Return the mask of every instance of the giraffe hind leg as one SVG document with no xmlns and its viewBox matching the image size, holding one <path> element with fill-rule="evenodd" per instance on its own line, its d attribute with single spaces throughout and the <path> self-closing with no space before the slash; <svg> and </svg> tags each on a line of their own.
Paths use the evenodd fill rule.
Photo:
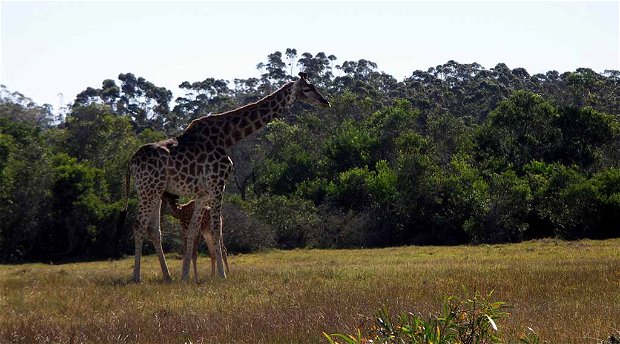
<svg viewBox="0 0 620 344">
<path fill-rule="evenodd" d="M 134 264 L 133 281 L 136 283 L 140 283 L 141 279 L 140 274 L 140 266 L 142 253 L 142 249 L 144 238 L 142 234 L 137 230 L 140 226 L 140 223 L 137 222 L 134 226 L 134 232 L 133 230 L 134 235 L 135 249 L 134 257 L 135 259 Z"/>
<path fill-rule="evenodd" d="M 135 245 L 135 257 L 133 279 L 135 283 L 139 283 L 141 281 L 140 270 L 142 251 L 144 239 L 146 237 L 150 219 L 148 216 L 148 211 L 145 209 L 147 208 L 144 204 L 140 204 L 138 213 L 137 218 L 133 226 L 133 233 Z"/>
<path fill-rule="evenodd" d="M 154 203 L 156 204 L 151 214 L 151 219 L 149 227 L 149 231 L 150 237 L 155 249 L 158 256 L 163 276 L 164 282 L 170 282 L 171 278 L 163 250 L 161 240 L 160 217 L 161 203 L 161 199 Z"/>
</svg>

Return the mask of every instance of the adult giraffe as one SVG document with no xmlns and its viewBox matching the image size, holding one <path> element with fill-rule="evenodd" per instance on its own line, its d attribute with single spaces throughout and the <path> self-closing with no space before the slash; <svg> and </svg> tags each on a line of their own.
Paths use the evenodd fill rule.
<svg viewBox="0 0 620 344">
<path fill-rule="evenodd" d="M 226 279 L 221 250 L 222 242 L 221 212 L 224 189 L 233 165 L 229 152 L 233 145 L 256 131 L 281 114 L 297 100 L 321 106 L 330 107 L 329 103 L 308 80 L 307 73 L 299 73 L 300 79 L 289 82 L 273 93 L 258 101 L 228 112 L 205 116 L 192 121 L 183 133 L 176 137 L 142 146 L 130 160 L 125 183 L 125 212 L 128 207 L 129 178 L 134 178 L 139 200 L 137 218 L 133 228 L 135 247 L 135 261 L 133 277 L 135 282 L 140 282 L 140 265 L 143 241 L 148 232 L 157 252 L 165 282 L 171 279 L 161 244 L 160 215 L 162 196 L 166 193 L 177 196 L 190 196 L 196 200 L 189 228 L 182 267 L 182 280 L 188 281 L 194 241 L 198 232 L 204 207 L 210 207 L 210 226 L 216 244 L 208 249 L 215 254 L 218 276 Z"/>
</svg>

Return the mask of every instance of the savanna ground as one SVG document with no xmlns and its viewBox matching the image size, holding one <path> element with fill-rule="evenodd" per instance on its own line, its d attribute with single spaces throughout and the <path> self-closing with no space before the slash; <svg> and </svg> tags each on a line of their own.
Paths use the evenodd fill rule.
<svg viewBox="0 0 620 344">
<path fill-rule="evenodd" d="M 199 258 L 201 280 L 199 284 L 179 282 L 180 260 L 169 254 L 169 265 L 176 280 L 169 284 L 163 284 L 156 256 L 147 256 L 143 265 L 143 284 L 137 285 L 130 282 L 133 259 L 60 265 L 29 264 L 0 266 L 0 343 L 86 342 L 109 343 L 317 343 L 324 342 L 321 332 L 355 333 L 357 328 L 368 329 L 373 325 L 373 316 L 385 305 L 393 312 L 408 311 L 425 315 L 438 312 L 445 297 L 449 295 L 465 296 L 463 288 L 485 294 L 494 289 L 493 299 L 511 304 L 510 316 L 499 321 L 498 326 L 509 342 L 516 342 L 520 333 L 531 327 L 550 343 L 595 343 L 620 329 L 620 240 L 565 242 L 549 240 L 507 245 L 443 247 L 411 247 L 352 250 L 310 250 L 276 251 L 230 257 L 231 273 L 226 281 L 210 278 L 208 257 Z"/>
</svg>

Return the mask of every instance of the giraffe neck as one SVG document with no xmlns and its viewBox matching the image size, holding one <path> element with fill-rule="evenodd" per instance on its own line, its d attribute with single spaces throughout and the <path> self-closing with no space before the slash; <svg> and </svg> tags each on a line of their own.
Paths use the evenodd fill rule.
<svg viewBox="0 0 620 344">
<path fill-rule="evenodd" d="M 230 129 L 227 134 L 226 145 L 230 146 L 250 135 L 258 130 L 274 119 L 282 115 L 292 104 L 294 100 L 294 82 L 289 82 L 273 93 L 257 102 L 241 108 L 230 114 Z"/>
<path fill-rule="evenodd" d="M 190 124 L 181 136 L 190 137 L 194 135 L 201 135 L 202 131 L 212 134 L 219 132 L 218 138 L 219 144 L 228 148 L 261 128 L 275 118 L 279 116 L 287 110 L 294 101 L 294 96 L 295 82 L 289 82 L 273 93 L 258 101 L 230 111 L 219 114 L 205 116 L 195 120 Z"/>
</svg>

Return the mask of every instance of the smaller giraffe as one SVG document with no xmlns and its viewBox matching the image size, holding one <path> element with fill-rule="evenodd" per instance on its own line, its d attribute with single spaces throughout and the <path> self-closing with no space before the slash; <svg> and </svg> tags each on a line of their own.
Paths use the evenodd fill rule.
<svg viewBox="0 0 620 344">
<path fill-rule="evenodd" d="M 177 204 L 178 196 L 171 195 L 165 193 L 164 198 L 167 202 L 171 216 L 179 220 L 181 228 L 181 239 L 184 244 L 184 252 L 186 249 L 187 236 L 194 208 L 195 202 L 194 200 L 184 204 Z M 210 251 L 214 244 L 210 228 L 210 208 L 206 207 L 203 211 L 201 225 L 199 231 L 203 236 L 206 242 L 211 262 L 211 274 L 215 276 L 215 253 Z M 200 236 L 195 237 L 192 253 L 192 258 L 195 282 L 198 282 L 197 262 L 198 252 L 198 248 L 200 240 Z M 227 273 L 229 273 L 229 269 L 227 259 L 227 251 L 222 241 L 221 246 L 222 255 Z"/>
</svg>

